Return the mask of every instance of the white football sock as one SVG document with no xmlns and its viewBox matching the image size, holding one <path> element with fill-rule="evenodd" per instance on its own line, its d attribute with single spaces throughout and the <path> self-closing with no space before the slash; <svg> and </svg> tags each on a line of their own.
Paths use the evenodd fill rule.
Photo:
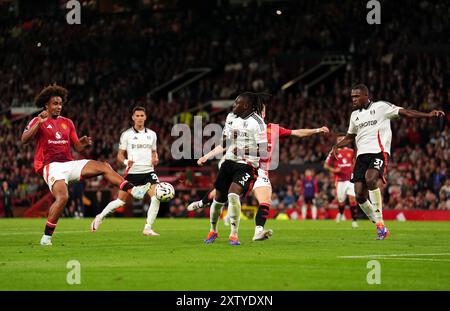
<svg viewBox="0 0 450 311">
<path fill-rule="evenodd" d="M 376 217 L 374 213 L 374 209 L 373 205 L 368 201 L 370 200 L 366 200 L 365 202 L 361 204 L 359 203 L 360 208 L 363 210 L 363 211 L 373 223 L 376 223 Z"/>
<path fill-rule="evenodd" d="M 374 190 L 369 190 L 369 197 L 374 209 L 374 213 L 376 220 L 377 224 L 378 223 L 384 224 L 382 213 L 382 197 L 381 192 L 379 188 L 378 188 Z"/>
<path fill-rule="evenodd" d="M 240 220 L 241 206 L 239 195 L 238 195 L 234 193 L 229 193 L 228 196 L 228 200 L 229 204 L 228 211 L 230 221 L 231 229 L 231 234 L 229 235 L 237 236 L 238 234 L 239 224 Z"/>
<path fill-rule="evenodd" d="M 313 220 L 317 219 L 317 208 L 314 204 L 312 207 L 312 218 Z"/>
<path fill-rule="evenodd" d="M 152 196 L 151 199 L 151 203 L 149 208 L 147 212 L 147 222 L 145 227 L 149 229 L 151 229 L 154 222 L 158 214 L 159 209 L 160 205 L 160 201 L 155 197 L 157 196 Z"/>
<path fill-rule="evenodd" d="M 262 226 L 256 226 L 255 229 L 255 233 L 258 233 L 263 231 L 264 227 Z"/>
<path fill-rule="evenodd" d="M 210 226 L 211 224 L 210 231 L 212 231 L 217 232 L 218 224 L 218 222 L 224 203 L 216 202 L 218 201 L 213 200 L 213 203 L 211 204 L 210 211 Z"/>
<path fill-rule="evenodd" d="M 303 219 L 306 219 L 307 215 L 307 208 L 308 207 L 304 206 L 301 208 L 301 212 Z"/>
<path fill-rule="evenodd" d="M 102 219 L 114 211 L 118 208 L 126 204 L 125 203 L 125 202 L 119 199 L 117 199 L 115 200 L 110 202 L 103 210 L 99 215 Z"/>
</svg>

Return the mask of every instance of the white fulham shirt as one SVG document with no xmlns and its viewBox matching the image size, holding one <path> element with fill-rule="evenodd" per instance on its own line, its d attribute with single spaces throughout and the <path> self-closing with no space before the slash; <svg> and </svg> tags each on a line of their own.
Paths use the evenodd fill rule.
<svg viewBox="0 0 450 311">
<path fill-rule="evenodd" d="M 127 159 L 134 161 L 134 163 L 128 172 L 128 174 L 140 174 L 152 172 L 154 169 L 152 162 L 152 152 L 157 150 L 156 145 L 157 141 L 157 137 L 155 132 L 147 128 L 141 131 L 137 131 L 133 126 L 127 130 L 123 132 L 120 138 L 119 149 L 127 151 Z"/>
<path fill-rule="evenodd" d="M 350 123 L 348 131 L 349 134 L 356 134 L 357 155 L 364 154 L 385 152 L 390 155 L 392 137 L 392 133 L 390 124 L 390 120 L 399 117 L 398 113 L 401 108 L 385 101 L 378 101 L 374 102 L 370 101 L 369 106 L 366 108 L 359 109 L 352 112 L 350 119 Z"/>
<path fill-rule="evenodd" d="M 260 158 L 257 153 L 258 144 L 267 143 L 267 129 L 266 125 L 261 117 L 255 113 L 252 113 L 244 119 L 239 117 L 229 115 L 223 131 L 223 135 L 232 142 L 227 148 L 225 156 L 225 159 L 240 163 L 252 165 L 253 167 L 258 168 Z M 242 149 L 249 148 L 247 149 L 253 150 L 247 154 L 239 154 L 235 155 L 233 151 L 235 147 Z"/>
</svg>

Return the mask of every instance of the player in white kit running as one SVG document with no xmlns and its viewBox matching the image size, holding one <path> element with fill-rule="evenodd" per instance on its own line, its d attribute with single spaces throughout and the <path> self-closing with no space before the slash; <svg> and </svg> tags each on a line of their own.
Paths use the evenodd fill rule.
<svg viewBox="0 0 450 311">
<path fill-rule="evenodd" d="M 397 106 L 385 101 L 372 101 L 369 97 L 369 92 L 367 86 L 360 84 L 352 88 L 351 93 L 352 105 L 355 110 L 351 114 L 349 127 L 345 138 L 334 146 L 332 152 L 336 158 L 338 149 L 346 146 L 355 141 L 357 149 L 357 157 L 355 166 L 353 172 L 352 181 L 355 185 L 356 200 L 361 208 L 371 221 L 375 223 L 377 228 L 377 240 L 383 240 L 390 235 L 389 230 L 385 227 L 382 214 L 382 195 L 377 183 L 380 177 L 385 184 L 386 182 L 385 176 L 389 158 L 392 138 L 392 134 L 390 124 L 390 120 L 400 117 L 415 118 L 427 118 L 440 117 L 446 114 L 442 111 L 436 110 L 426 113 L 408 109 Z"/>
</svg>

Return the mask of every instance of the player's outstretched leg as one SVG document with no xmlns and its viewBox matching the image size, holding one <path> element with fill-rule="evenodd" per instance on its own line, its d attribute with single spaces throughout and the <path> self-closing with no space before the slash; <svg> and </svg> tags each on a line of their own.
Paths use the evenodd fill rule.
<svg viewBox="0 0 450 311">
<path fill-rule="evenodd" d="M 215 189 L 213 189 L 204 196 L 201 200 L 190 203 L 187 208 L 187 211 L 192 211 L 196 210 L 200 208 L 206 207 L 212 204 L 213 199 L 215 196 Z"/>
<path fill-rule="evenodd" d="M 83 167 L 81 174 L 82 178 L 89 178 L 98 176 L 103 175 L 105 179 L 112 184 L 118 186 L 122 190 L 128 192 L 136 199 L 141 200 L 149 190 L 151 186 L 150 182 L 141 186 L 135 186 L 131 183 L 127 181 L 110 167 L 109 163 L 91 160 Z"/>
</svg>

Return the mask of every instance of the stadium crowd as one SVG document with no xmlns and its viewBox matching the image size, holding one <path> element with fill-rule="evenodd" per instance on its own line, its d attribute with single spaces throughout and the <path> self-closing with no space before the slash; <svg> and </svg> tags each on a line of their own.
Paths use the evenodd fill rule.
<svg viewBox="0 0 450 311">
<path fill-rule="evenodd" d="M 303 1 L 297 6 L 288 8 L 280 15 L 275 14 L 272 7 L 262 9 L 226 7 L 208 14 L 193 12 L 161 12 L 150 16 L 137 14 L 86 16 L 83 23 L 76 28 L 68 26 L 63 19 L 36 18 L 22 21 L 3 14 L 0 30 L 0 157 L 0 181 L 7 180 L 17 204 L 29 204 L 34 196 L 47 190 L 45 183 L 32 169 L 34 146 L 20 144 L 20 135 L 30 118 L 16 120 L 6 111 L 10 106 L 33 101 L 33 97 L 44 85 L 55 82 L 67 87 L 71 91 L 70 101 L 63 109 L 63 114 L 74 121 L 79 136 L 88 135 L 94 137 L 94 146 L 85 154 L 74 156 L 108 161 L 117 171 L 122 169 L 115 160 L 120 132 L 129 126 L 129 108 L 138 104 L 147 107 L 149 119 L 148 126 L 158 133 L 158 150 L 161 166 L 176 166 L 180 163 L 172 159 L 170 147 L 175 138 L 171 136 L 174 116 L 198 114 L 208 118 L 208 122 L 223 123 L 227 112 L 217 113 L 209 109 L 199 112 L 194 107 L 211 99 L 232 99 L 243 90 L 266 91 L 275 95 L 267 111 L 266 121 L 288 128 L 312 128 L 327 125 L 334 133 L 346 131 L 351 110 L 349 95 L 351 86 L 357 82 L 365 82 L 370 88 L 373 99 L 383 99 L 397 105 L 420 110 L 442 109 L 447 112 L 447 120 L 392 121 L 393 139 L 392 157 L 384 190 L 386 209 L 450 209 L 449 134 L 449 88 L 450 56 L 441 48 L 449 43 L 448 33 L 450 15 L 444 1 L 431 2 L 421 1 L 416 10 L 400 10 L 408 1 L 388 2 L 386 12 L 397 12 L 396 19 L 383 18 L 387 21 L 373 30 L 365 21 L 365 5 L 359 10 L 349 0 L 338 4 Z M 334 142 L 334 136 L 317 136 L 303 139 L 288 138 L 281 141 L 280 162 L 306 166 L 322 164 Z M 280 91 L 281 85 L 305 71 L 317 61 L 317 55 L 336 53 L 352 56 L 347 66 L 330 78 L 307 92 L 301 82 L 285 93 Z M 173 102 L 152 96 L 151 90 L 191 67 L 209 67 L 213 69 L 211 74 L 178 93 Z M 274 183 L 273 209 L 300 208 L 302 198 L 299 182 L 303 177 L 303 171 L 299 169 L 286 176 L 282 182 Z M 334 177 L 317 169 L 316 176 L 320 186 L 316 202 L 322 208 L 334 207 Z M 183 216 L 186 201 L 200 196 L 194 188 L 193 193 L 178 192 L 170 207 L 170 216 Z M 104 185 L 101 180 L 88 181 L 87 187 Z M 322 12 L 326 18 L 316 19 L 311 12 Z M 192 124 L 187 117 L 185 123 Z"/>
</svg>

